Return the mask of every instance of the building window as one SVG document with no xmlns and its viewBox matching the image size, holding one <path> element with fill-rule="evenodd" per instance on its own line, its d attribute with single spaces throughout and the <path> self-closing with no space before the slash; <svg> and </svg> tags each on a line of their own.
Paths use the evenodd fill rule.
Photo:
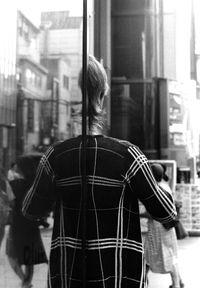
<svg viewBox="0 0 200 288">
<path fill-rule="evenodd" d="M 30 69 L 27 69 L 26 72 L 26 77 L 28 81 L 30 81 L 32 72 Z"/>
<path fill-rule="evenodd" d="M 16 80 L 19 82 L 17 83 L 22 83 L 22 72 L 21 71 L 16 74 Z"/>
<path fill-rule="evenodd" d="M 38 74 L 36 74 L 36 84 L 35 82 L 36 87 L 41 88 L 42 86 L 42 79 L 40 75 Z"/>
<path fill-rule="evenodd" d="M 34 100 L 32 99 L 28 99 L 28 104 L 27 119 L 27 128 L 28 132 L 34 132 Z"/>
<path fill-rule="evenodd" d="M 29 69 L 26 70 L 26 75 L 27 83 L 35 87 L 40 88 L 41 88 L 42 84 L 42 79 L 40 74 L 36 72 L 32 71 Z"/>
<path fill-rule="evenodd" d="M 27 23 L 23 22 L 23 34 L 25 39 L 28 40 L 29 40 L 29 29 Z"/>
<path fill-rule="evenodd" d="M 67 89 L 68 91 L 69 87 L 69 77 L 68 77 L 65 75 L 63 75 L 63 87 Z"/>
<path fill-rule="evenodd" d="M 20 36 L 23 36 L 23 26 L 22 28 L 23 24 L 22 20 L 19 16 L 18 24 L 19 32 Z"/>
</svg>

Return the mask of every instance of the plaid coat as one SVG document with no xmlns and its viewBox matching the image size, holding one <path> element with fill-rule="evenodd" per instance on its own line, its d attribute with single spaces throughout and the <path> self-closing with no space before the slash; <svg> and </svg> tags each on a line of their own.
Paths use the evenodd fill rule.
<svg viewBox="0 0 200 288">
<path fill-rule="evenodd" d="M 175 217 L 176 211 L 171 195 L 161 189 L 154 179 L 148 161 L 139 148 L 128 142 L 100 135 L 88 136 L 87 141 L 87 227 L 86 235 L 87 239 L 86 243 L 87 255 L 86 261 L 87 283 L 87 288 L 116 288 L 129 287 L 134 288 L 145 287 L 144 276 L 143 246 L 141 236 L 138 199 L 140 200 L 154 219 L 164 223 L 170 221 Z M 50 255 L 48 278 L 48 287 L 59 288 L 81 288 L 82 266 L 82 253 L 81 194 L 81 152 L 82 138 L 79 136 L 50 147 L 43 157 L 39 165 L 36 178 L 34 184 L 24 199 L 23 212 L 26 217 L 38 220 L 54 207 L 54 223 Z"/>
</svg>

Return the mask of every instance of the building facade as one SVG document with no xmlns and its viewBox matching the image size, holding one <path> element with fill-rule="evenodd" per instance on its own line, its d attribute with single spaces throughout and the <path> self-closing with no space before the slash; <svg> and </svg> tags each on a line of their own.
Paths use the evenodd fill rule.
<svg viewBox="0 0 200 288">
<path fill-rule="evenodd" d="M 59 107 L 66 116 L 65 123 L 60 119 L 59 122 L 60 137 L 63 139 L 76 135 L 80 132 L 80 120 L 78 124 L 74 115 L 80 110 L 81 94 L 78 84 L 78 75 L 82 65 L 82 17 L 71 17 L 68 11 L 59 11 L 57 12 L 42 12 L 41 17 L 41 27 L 42 27 L 40 40 L 41 46 L 41 56 L 46 67 L 52 67 L 52 63 L 56 58 L 57 64 L 54 66 L 58 69 L 50 68 L 50 70 L 60 81 L 60 88 L 59 92 L 60 102 Z"/>
<path fill-rule="evenodd" d="M 40 64 L 40 38 L 40 31 L 20 10 L 17 13 L 17 76 L 17 111 L 16 120 L 17 118 L 16 127 L 16 155 L 18 155 L 29 152 L 37 148 L 41 144 L 42 116 L 42 112 L 43 104 L 47 97 L 47 84 L 48 70 Z"/>
<path fill-rule="evenodd" d="M 179 1 L 160 1 L 156 0 L 148 1 L 128 0 L 124 1 L 114 0 L 111 3 L 111 17 L 112 21 L 111 26 L 111 51 L 112 59 L 111 63 L 112 67 L 111 84 L 111 105 L 112 109 L 111 120 L 111 130 L 112 136 L 118 135 L 131 141 L 140 146 L 147 155 L 153 159 L 173 159 L 177 161 L 177 166 L 189 166 L 193 170 L 195 158 L 198 153 L 194 148 L 196 146 L 195 142 L 198 138 L 199 132 L 194 122 L 193 118 L 194 113 L 191 102 L 198 106 L 195 88 L 194 65 L 190 59 L 194 58 L 192 47 L 194 47 L 193 28 L 192 1 L 187 0 L 181 1 L 181 10 Z M 121 113 L 119 105 L 114 108 L 117 98 L 122 98 L 122 95 L 118 93 L 120 86 L 129 86 L 129 96 L 133 102 L 132 109 L 127 117 L 130 129 L 128 130 L 120 129 L 117 124 L 124 112 L 121 105 Z M 172 119 L 176 113 L 180 116 L 187 115 L 181 123 L 172 125 Z M 175 104 L 170 98 L 179 98 L 181 108 L 176 109 Z M 177 94 L 171 91 L 172 84 L 182 88 Z M 163 79 L 166 85 L 165 91 L 159 88 Z M 193 125 L 184 123 L 186 117 L 188 122 L 193 123 Z M 124 100 L 124 104 L 128 101 L 124 93 Z M 127 135 L 123 135 L 125 130 L 127 131 Z M 179 113 L 178 110 L 185 111 Z M 173 116 L 171 111 L 175 111 Z"/>
<path fill-rule="evenodd" d="M 127 118 L 129 129 L 124 136 L 124 128 L 121 129 L 122 137 L 136 144 L 153 157 L 158 157 L 158 133 L 156 119 L 156 105 L 155 83 L 153 79 L 159 73 L 160 67 L 157 62 L 158 52 L 155 48 L 160 44 L 156 42 L 157 38 L 156 31 L 159 10 L 156 5 L 156 1 L 148 1 L 128 0 L 124 1 L 114 0 L 111 3 L 111 72 L 111 135 L 115 137 L 116 133 L 120 136 L 120 134 L 117 123 L 118 121 L 116 117 L 124 113 L 122 104 L 120 114 L 120 107 L 115 106 L 116 98 L 120 98 L 124 105 L 128 100 L 131 104 L 129 106 Z M 117 94 L 121 87 L 128 86 L 129 94 L 129 101 L 125 95 Z"/>
<path fill-rule="evenodd" d="M 0 50 L 0 168 L 4 168 L 8 169 L 10 165 L 15 159 L 15 152 L 16 130 L 16 24 L 17 18 L 16 11 L 11 10 L 5 7 L 5 9 L 0 9 L 0 37 L 1 41 Z"/>
<path fill-rule="evenodd" d="M 51 106 L 50 104 L 52 110 L 54 106 L 56 111 L 57 109 L 56 117 L 54 116 L 51 117 L 53 122 L 53 128 L 55 131 L 54 135 L 57 139 L 61 140 L 69 138 L 72 136 L 71 117 L 71 101 L 70 103 L 71 96 L 70 92 L 71 88 L 71 70 L 68 62 L 61 57 L 57 56 L 49 56 L 49 58 L 45 58 L 41 57 L 41 63 L 47 68 L 49 72 L 48 99 L 52 101 Z M 50 89 L 52 84 L 57 86 L 57 88 Z M 57 82 L 50 80 L 52 79 L 57 79 Z"/>
<path fill-rule="evenodd" d="M 30 152 L 36 148 L 41 142 L 41 134 L 43 114 L 42 112 L 43 104 L 47 98 L 47 81 L 48 71 L 43 66 L 27 57 L 21 56 L 18 60 L 18 71 L 20 78 L 18 81 L 17 106 L 17 125 L 16 130 L 17 134 L 16 151 L 17 155 Z"/>
</svg>

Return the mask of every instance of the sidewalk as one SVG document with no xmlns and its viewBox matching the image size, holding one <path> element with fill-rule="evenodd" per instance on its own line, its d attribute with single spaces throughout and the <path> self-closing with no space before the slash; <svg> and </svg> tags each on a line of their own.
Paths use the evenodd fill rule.
<svg viewBox="0 0 200 288">
<path fill-rule="evenodd" d="M 14 272 L 13 271 L 10 266 L 7 258 L 5 254 L 5 240 L 7 236 L 7 232 L 6 230 L 6 235 L 4 236 L 4 240 L 1 247 L 0 254 L 0 288 L 20 288 L 21 286 L 21 282 Z M 46 281 L 47 283 L 47 264 L 42 264 L 38 265 L 35 265 L 34 270 L 33 284 L 33 288 L 46 288 L 47 286 Z M 50 229 L 43 230 L 45 229 L 41 230 L 41 231 L 43 242 L 48 256 L 49 254 L 50 244 L 51 238 L 51 234 L 52 230 Z"/>
<path fill-rule="evenodd" d="M 179 251 L 179 266 L 181 275 L 185 284 L 185 288 L 195 288 L 199 287 L 199 276 L 200 272 L 199 270 L 200 248 L 200 237 L 189 237 L 186 239 L 178 241 Z M 11 269 L 6 256 L 5 255 L 5 244 L 6 234 L 0 251 L 0 288 L 20 288 L 20 281 Z M 33 288 L 46 288 L 47 268 L 47 264 L 43 264 L 39 265 L 36 265 L 34 274 L 33 283 Z M 149 288 L 168 288 L 171 284 L 170 277 L 168 274 L 164 275 L 160 274 L 155 274 L 150 272 L 149 277 Z M 47 229 L 45 230 L 41 230 L 44 243 L 48 256 L 50 245 L 51 229 Z"/>
<path fill-rule="evenodd" d="M 185 287 L 183 288 L 195 288 L 200 287 L 199 281 L 200 269 L 199 271 L 200 249 L 200 237 L 189 237 L 183 240 L 178 240 L 178 245 L 179 249 L 178 253 L 179 257 L 179 266 L 180 274 L 185 285 Z M 155 274 L 150 272 L 150 283 L 149 288 L 168 288 L 171 283 L 170 277 L 168 274 L 164 275 L 160 274 Z"/>
</svg>

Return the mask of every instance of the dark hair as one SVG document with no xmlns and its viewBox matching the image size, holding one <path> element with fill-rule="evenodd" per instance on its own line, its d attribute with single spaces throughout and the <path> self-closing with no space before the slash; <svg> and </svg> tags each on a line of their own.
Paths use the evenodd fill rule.
<svg viewBox="0 0 200 288">
<path fill-rule="evenodd" d="M 94 125 L 102 126 L 101 125 L 102 117 L 104 113 L 103 109 L 100 104 L 103 98 L 107 93 L 109 88 L 108 84 L 107 75 L 105 70 L 103 66 L 94 56 L 90 55 L 88 57 L 88 66 L 87 73 L 88 71 L 87 77 L 88 107 L 87 112 L 89 119 L 89 128 L 90 128 Z M 79 74 L 79 78 L 78 83 L 82 91 L 82 69 Z"/>
<path fill-rule="evenodd" d="M 36 175 L 36 171 L 40 160 L 41 159 L 41 155 L 40 154 L 36 155 L 38 154 L 34 155 L 23 155 L 18 157 L 16 161 L 17 166 L 20 171 L 26 180 L 32 185 L 32 181 L 33 182 Z"/>
<path fill-rule="evenodd" d="M 166 175 L 167 167 L 165 164 L 161 163 L 161 165 L 163 168 L 163 178 L 165 181 L 169 181 L 169 178 L 167 174 Z"/>
<path fill-rule="evenodd" d="M 156 181 L 159 182 L 162 180 L 164 172 L 164 170 L 161 164 L 157 163 L 152 163 L 151 166 L 152 172 Z"/>
<path fill-rule="evenodd" d="M 16 164 L 16 162 L 12 162 L 10 166 L 11 168 L 15 168 L 14 167 Z"/>
<path fill-rule="evenodd" d="M 169 178 L 167 174 L 166 175 L 167 166 L 165 164 L 161 163 L 152 163 L 151 166 L 153 175 L 157 182 L 160 182 L 163 178 L 165 181 L 169 181 Z"/>
</svg>

